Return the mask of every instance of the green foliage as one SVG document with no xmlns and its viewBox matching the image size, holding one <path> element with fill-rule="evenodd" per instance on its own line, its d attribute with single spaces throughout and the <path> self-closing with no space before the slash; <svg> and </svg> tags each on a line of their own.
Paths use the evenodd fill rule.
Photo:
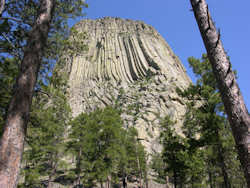
<svg viewBox="0 0 250 188">
<path fill-rule="evenodd" d="M 193 58 L 188 59 L 194 73 L 197 77 L 197 84 L 191 85 L 183 91 L 177 88 L 178 94 L 183 97 L 187 108 L 183 125 L 180 133 L 177 133 L 174 128 L 175 123 L 167 116 L 161 122 L 161 131 L 159 139 L 163 147 L 162 152 L 153 155 L 151 164 L 156 176 L 157 182 L 166 183 L 167 177 L 170 177 L 170 181 L 175 187 L 184 185 L 194 187 L 232 187 L 244 187 L 246 185 L 235 149 L 235 145 L 230 128 L 224 113 L 224 109 L 217 86 L 216 81 L 213 75 L 211 66 L 206 55 L 203 55 L 201 60 Z"/>
<path fill-rule="evenodd" d="M 154 172 L 153 176 L 155 181 L 161 184 L 165 184 L 166 182 L 166 177 L 171 173 L 168 173 L 166 169 L 167 169 L 166 164 L 167 163 L 164 163 L 162 156 L 160 153 L 155 152 L 152 156 L 152 157 L 151 161 L 150 166 Z"/>
<path fill-rule="evenodd" d="M 41 1 L 26 1 L 28 0 L 10 1 L 5 1 L 5 8 L 2 15 L 3 19 L 0 20 L 0 84 L 1 88 L 0 95 L 1 93 L 0 106 L 0 136 L 2 131 L 5 116 L 12 93 L 13 85 L 17 76 L 18 70 L 22 59 L 29 34 L 38 14 L 39 5 Z M 73 43 L 68 43 L 68 37 L 70 32 L 68 24 L 68 20 L 85 16 L 83 13 L 83 8 L 87 7 L 86 1 L 78 0 L 71 1 L 61 0 L 56 0 L 56 6 L 54 15 L 51 25 L 51 29 L 48 35 L 48 39 L 43 56 L 42 63 L 38 79 L 40 81 L 36 87 L 40 89 L 39 83 L 44 83 L 48 84 L 55 62 L 61 57 L 63 50 L 69 46 L 78 46 Z M 81 44 L 84 46 L 84 50 L 86 50 L 86 44 Z"/>
<path fill-rule="evenodd" d="M 108 177 L 112 177 L 112 182 L 119 181 L 120 176 L 125 176 L 134 175 L 138 177 L 146 167 L 145 152 L 143 147 L 137 140 L 137 131 L 133 128 L 126 130 L 123 127 L 123 122 L 118 111 L 110 106 L 103 109 L 98 109 L 88 114 L 83 113 L 76 117 L 71 123 L 71 131 L 67 145 L 68 150 L 75 159 L 76 161 L 76 165 L 74 169 L 72 169 L 71 174 L 74 180 L 82 183 L 86 186 L 93 185 L 95 181 L 101 183 L 106 181 Z"/>
<path fill-rule="evenodd" d="M 235 149 L 235 145 L 230 128 L 224 113 L 224 109 L 218 89 L 216 81 L 213 75 L 211 66 L 206 55 L 203 55 L 201 60 L 193 58 L 194 57 L 188 59 L 194 73 L 197 77 L 197 81 L 196 85 L 190 85 L 186 90 L 182 91 L 179 88 L 177 91 L 179 95 L 186 99 L 187 110 L 185 118 L 184 125 L 182 129 L 189 145 L 189 149 L 192 151 L 203 150 L 203 154 L 201 158 L 206 164 L 205 169 L 208 173 L 209 179 L 208 183 L 212 186 L 223 186 L 227 187 L 232 186 L 238 187 L 239 185 L 236 181 L 236 177 L 242 180 L 243 176 L 240 172 L 240 166 Z M 233 169 L 239 169 L 238 173 L 234 174 Z M 240 185 L 242 185 L 246 184 L 243 180 Z"/>
<path fill-rule="evenodd" d="M 159 138 L 161 144 L 162 144 L 163 148 L 161 153 L 155 153 L 152 157 L 151 166 L 155 173 L 156 180 L 160 183 L 167 183 L 168 177 L 170 177 L 170 182 L 174 184 L 175 186 L 180 185 L 187 185 L 190 183 L 194 187 L 200 187 L 204 186 L 201 181 L 198 181 L 204 172 L 203 173 L 204 163 L 199 157 L 203 154 L 202 150 L 191 150 L 191 148 L 187 138 L 178 134 L 174 128 L 176 122 L 172 121 L 169 116 L 167 116 L 161 120 L 160 124 L 161 126 L 161 130 Z"/>
<path fill-rule="evenodd" d="M 69 137 L 70 140 L 68 148 L 72 151 L 75 156 L 78 156 L 78 162 L 76 170 L 82 173 L 80 170 L 83 169 L 87 176 L 92 177 L 100 182 L 105 181 L 107 177 L 111 172 L 115 162 L 121 149 L 120 147 L 121 143 L 119 138 L 121 137 L 122 126 L 122 122 L 118 113 L 113 109 L 108 107 L 103 110 L 99 109 L 92 113 L 88 114 L 81 114 L 71 123 L 72 127 L 72 131 Z"/>
<path fill-rule="evenodd" d="M 24 177 L 24 181 L 22 186 L 27 187 L 33 187 L 33 185 L 41 186 L 45 180 L 50 181 L 55 178 L 58 174 L 58 169 L 62 169 L 66 162 L 62 159 L 63 157 L 65 134 L 67 124 L 70 120 L 70 108 L 66 101 L 65 93 L 61 82 L 58 82 L 58 78 L 54 81 L 52 77 L 49 86 L 42 85 L 39 91 L 38 90 L 35 97 L 33 100 L 30 122 L 28 126 L 26 140 L 27 145 L 23 156 L 25 164 L 22 173 Z"/>
<path fill-rule="evenodd" d="M 127 176 L 132 182 L 133 176 L 145 181 L 146 181 L 147 165 L 147 163 L 146 158 L 147 154 L 144 149 L 144 147 L 140 142 L 140 138 L 138 138 L 138 134 L 137 130 L 133 127 L 129 127 L 126 131 L 123 138 L 123 142 L 124 152 L 119 156 L 121 157 L 119 165 L 119 173 L 123 176 Z"/>
<path fill-rule="evenodd" d="M 163 161 L 164 163 L 168 164 L 166 170 L 172 173 L 176 176 L 180 177 L 185 173 L 186 165 L 186 146 L 185 139 L 179 135 L 174 132 L 173 128 L 174 122 L 170 120 L 171 119 L 167 116 L 166 116 L 161 123 L 160 143 L 163 145 L 163 149 L 162 153 Z"/>
<path fill-rule="evenodd" d="M 88 38 L 87 39 L 87 34 L 84 32 L 78 32 L 76 28 L 72 26 L 70 34 L 72 36 L 64 42 L 65 50 L 67 50 L 67 54 L 68 52 L 70 56 L 77 55 L 79 55 L 83 53 L 83 52 L 88 50 L 87 42 L 86 42 Z"/>
<path fill-rule="evenodd" d="M 18 1 L 6 1 L 4 11 L 2 16 L 7 19 L 0 19 L 0 56 L 3 58 L 11 58 L 15 57 L 16 63 L 17 65 L 22 60 L 24 52 L 28 37 L 36 18 L 37 17 L 41 1 L 34 1 L 20 0 Z M 68 38 L 70 31 L 68 24 L 70 19 L 80 18 L 84 16 L 83 9 L 87 7 L 87 4 L 82 0 L 76 0 L 72 1 L 64 0 L 56 0 L 56 4 L 53 19 L 51 23 L 51 28 L 48 35 L 48 39 L 43 56 L 39 79 L 44 80 L 41 76 L 47 73 L 48 71 L 51 72 L 54 65 L 61 55 L 62 50 L 66 49 L 68 42 Z"/>
<path fill-rule="evenodd" d="M 15 79 L 14 79 L 17 75 L 18 70 L 18 66 L 19 65 L 15 64 L 16 59 L 14 58 L 1 58 L 0 61 L 0 89 L 1 87 L 0 94 L 0 137 L 1 137 L 3 129 L 4 121 L 5 123 L 5 118 L 7 111 L 8 105 L 11 97 L 12 91 L 13 86 L 14 88 Z"/>
</svg>

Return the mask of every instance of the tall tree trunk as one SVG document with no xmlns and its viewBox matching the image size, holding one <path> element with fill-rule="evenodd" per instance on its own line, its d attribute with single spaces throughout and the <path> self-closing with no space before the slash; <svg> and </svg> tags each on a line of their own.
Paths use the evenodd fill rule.
<svg viewBox="0 0 250 188">
<path fill-rule="evenodd" d="M 216 142 L 217 142 L 216 146 L 216 150 L 218 150 L 218 156 L 219 166 L 220 166 L 224 181 L 224 184 L 225 188 L 229 188 L 231 187 L 228 174 L 227 172 L 227 168 L 225 162 L 225 156 L 224 158 L 225 153 L 223 147 L 222 142 L 220 138 L 219 130 L 217 129 L 215 130 L 216 138 Z"/>
<path fill-rule="evenodd" d="M 127 188 L 127 177 L 123 172 L 123 176 L 122 180 L 123 184 L 123 188 Z"/>
<path fill-rule="evenodd" d="M 230 187 L 230 182 L 228 176 L 227 169 L 226 171 L 226 166 L 224 160 L 224 158 L 220 152 L 219 157 L 220 162 L 219 160 L 221 170 L 223 175 L 224 183 L 225 188 L 230 188 L 231 186 Z"/>
<path fill-rule="evenodd" d="M 166 184 L 166 188 L 169 188 L 169 177 L 167 175 L 165 179 Z"/>
<path fill-rule="evenodd" d="M 174 188 L 177 188 L 177 175 L 175 169 L 174 172 Z"/>
<path fill-rule="evenodd" d="M 244 174 L 249 188 L 250 186 L 250 124 L 250 118 L 241 93 L 236 80 L 235 76 L 232 70 L 230 61 L 226 54 L 220 39 L 220 34 L 217 30 L 212 20 L 205 0 L 190 0 L 191 4 L 193 8 L 194 14 L 199 27 L 201 35 L 207 51 L 208 57 L 213 69 L 214 74 L 216 78 L 221 96 L 223 101 L 228 118 L 231 126 L 238 151 L 240 161 L 242 166 L 244 170 Z"/>
<path fill-rule="evenodd" d="M 208 174 L 209 176 L 209 180 L 210 188 L 213 188 L 213 183 L 212 174 L 210 170 L 209 170 Z"/>
<path fill-rule="evenodd" d="M 225 162 L 224 153 L 222 144 L 220 140 L 218 140 L 218 154 L 219 164 L 223 175 L 224 183 L 225 188 L 230 188 L 231 186 L 229 179 L 228 173 L 227 172 L 227 168 Z M 217 132 L 217 136 L 219 139 L 219 136 Z"/>
<path fill-rule="evenodd" d="M 82 150 L 81 147 L 78 154 L 77 165 L 77 185 L 79 185 L 80 187 L 81 181 L 81 160 Z"/>
<path fill-rule="evenodd" d="M 110 188 L 111 178 L 110 176 L 107 177 L 106 188 Z"/>
<path fill-rule="evenodd" d="M 55 0 L 40 0 L 40 6 L 38 15 L 31 32 L 30 32 L 20 69 L 19 75 L 17 79 L 15 88 L 13 96 L 10 103 L 6 120 L 4 127 L 4 132 L 2 137 L 0 141 L 0 188 L 14 188 L 17 186 L 19 170 L 22 156 L 27 123 L 29 118 L 30 107 L 31 105 L 34 87 L 36 83 L 37 77 L 41 62 L 44 49 L 48 36 L 48 34 L 55 4 Z"/>
<path fill-rule="evenodd" d="M 5 8 L 5 0 L 1 0 L 0 9 L 0 19 L 2 16 L 2 14 Z"/>
<path fill-rule="evenodd" d="M 145 177 L 145 188 L 149 188 L 148 181 L 148 173 L 146 168 Z"/>
<path fill-rule="evenodd" d="M 52 186 L 52 176 L 49 176 L 47 188 L 52 188 L 53 184 Z"/>
<path fill-rule="evenodd" d="M 142 172 L 139 158 L 137 148 L 137 144 L 136 142 L 135 151 L 136 152 L 135 155 L 136 153 L 137 166 L 139 170 L 139 177 L 140 175 L 139 180 L 140 188 L 142 187 Z M 137 137 L 137 141 L 138 143 L 138 139 Z"/>
</svg>

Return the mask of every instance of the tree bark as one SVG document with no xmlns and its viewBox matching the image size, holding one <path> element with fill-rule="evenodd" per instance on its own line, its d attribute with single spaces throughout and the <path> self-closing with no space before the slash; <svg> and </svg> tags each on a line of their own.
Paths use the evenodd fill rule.
<svg viewBox="0 0 250 188">
<path fill-rule="evenodd" d="M 5 0 L 1 0 L 0 9 L 0 17 L 2 17 L 2 14 L 4 10 L 5 6 Z"/>
<path fill-rule="evenodd" d="M 123 184 L 123 188 L 127 188 L 127 177 L 126 174 L 125 176 L 123 172 L 123 176 L 122 180 Z"/>
<path fill-rule="evenodd" d="M 177 188 L 177 175 L 175 169 L 174 172 L 174 188 Z"/>
<path fill-rule="evenodd" d="M 44 49 L 47 40 L 55 4 L 55 0 L 40 0 L 40 6 L 37 18 L 29 35 L 26 48 L 24 52 L 24 56 L 21 65 L 18 77 L 16 83 L 13 96 L 10 103 L 6 120 L 4 127 L 4 132 L 2 137 L 0 141 L 0 188 L 16 188 L 18 181 L 18 177 L 21 161 L 27 124 L 29 117 L 30 108 L 32 101 L 33 92 L 41 62 Z"/>
<path fill-rule="evenodd" d="M 169 177 L 167 175 L 165 180 L 166 182 L 166 188 L 169 188 Z"/>
<path fill-rule="evenodd" d="M 77 168 L 77 184 L 75 184 L 80 186 L 81 180 L 81 175 L 80 177 L 81 173 L 81 160 L 80 162 L 82 153 L 81 147 L 78 153 L 76 168 Z"/>
<path fill-rule="evenodd" d="M 137 166 L 139 170 L 139 177 L 140 175 L 139 180 L 140 188 L 142 187 L 142 172 L 139 158 L 137 148 L 137 144 L 136 142 L 135 149 L 136 158 L 137 162 Z M 138 137 L 137 139 L 137 143 L 139 141 Z"/>
<path fill-rule="evenodd" d="M 213 184 L 212 173 L 211 174 L 210 169 L 208 173 L 209 177 L 208 175 L 209 179 L 210 188 L 213 188 Z"/>
<path fill-rule="evenodd" d="M 100 182 L 101 188 L 103 188 L 103 182 Z"/>
<path fill-rule="evenodd" d="M 250 118 L 241 93 L 239 88 L 234 74 L 231 67 L 231 64 L 220 39 L 220 32 L 217 32 L 216 28 L 212 20 L 205 0 L 190 0 L 199 29 L 205 46 L 207 51 L 208 57 L 213 69 L 214 74 L 216 78 L 221 96 L 223 101 L 230 125 L 231 125 L 238 152 L 241 164 L 244 170 L 244 174 L 249 188 L 250 186 L 250 133 L 249 135 L 250 127 Z"/>
<path fill-rule="evenodd" d="M 106 188 L 110 188 L 111 178 L 110 176 L 107 177 Z"/>
<path fill-rule="evenodd" d="M 225 188 L 229 188 L 231 187 L 228 175 L 226 168 L 226 166 L 224 161 L 223 152 L 222 154 L 219 148 L 219 163 L 223 177 L 224 181 L 224 184 Z"/>
<path fill-rule="evenodd" d="M 218 157 L 219 163 L 223 177 L 224 181 L 224 184 L 225 188 L 231 188 L 231 183 L 230 185 L 229 177 L 227 171 L 227 166 L 226 168 L 224 153 L 222 144 L 220 140 L 218 139 Z M 219 135 L 217 131 L 217 139 L 218 137 L 219 139 Z"/>
<path fill-rule="evenodd" d="M 145 176 L 145 188 L 149 188 L 148 181 L 148 173 L 146 169 Z"/>
</svg>

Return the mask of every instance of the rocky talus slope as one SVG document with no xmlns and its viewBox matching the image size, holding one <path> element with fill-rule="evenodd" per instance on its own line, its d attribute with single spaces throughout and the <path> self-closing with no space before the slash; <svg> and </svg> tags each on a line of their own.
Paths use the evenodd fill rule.
<svg viewBox="0 0 250 188">
<path fill-rule="evenodd" d="M 160 148 L 156 138 L 159 134 L 158 122 L 159 124 L 159 118 L 169 114 L 175 120 L 177 120 L 177 129 L 182 121 L 182 117 L 185 112 L 185 108 L 183 103 L 178 96 L 175 90 L 177 86 L 181 88 L 187 87 L 191 82 L 182 64 L 166 42 L 154 28 L 140 21 L 125 20 L 123 19 L 106 17 L 106 18 L 94 20 L 83 20 L 74 26 L 78 33 L 85 33 L 87 37 L 85 40 L 88 46 L 88 50 L 66 57 L 67 61 L 64 70 L 69 74 L 69 82 L 68 96 L 70 105 L 74 116 L 82 112 L 90 112 L 98 107 L 102 107 L 108 105 L 117 105 L 124 110 L 122 116 L 125 121 L 125 126 L 134 126 L 138 129 L 139 135 L 148 152 L 158 151 Z"/>
</svg>

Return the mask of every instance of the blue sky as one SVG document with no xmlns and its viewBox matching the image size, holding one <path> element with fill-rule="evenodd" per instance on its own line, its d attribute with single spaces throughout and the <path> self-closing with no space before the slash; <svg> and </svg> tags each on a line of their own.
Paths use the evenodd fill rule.
<svg viewBox="0 0 250 188">
<path fill-rule="evenodd" d="M 176 55 L 179 57 L 186 68 L 189 76 L 194 80 L 194 77 L 191 70 L 188 66 L 187 58 L 191 56 L 200 58 L 202 53 L 205 53 L 205 49 L 196 23 L 194 17 L 193 12 L 190 11 L 191 7 L 189 0 L 117 0 L 86 0 L 90 7 L 86 10 L 87 16 L 85 17 L 94 19 L 106 16 L 118 17 L 144 21 L 144 22 L 153 26 L 165 39 L 171 47 Z M 236 69 L 238 73 L 238 83 L 248 108 L 250 111 L 250 65 L 249 61 L 250 57 L 250 49 L 249 45 L 250 41 L 250 13 L 249 9 L 250 5 L 250 0 L 244 0 L 233 1 L 225 0 L 207 0 L 212 17 L 216 24 L 217 28 L 220 28 L 222 40 L 226 51 L 230 57 L 232 63 L 233 69 Z"/>
</svg>

